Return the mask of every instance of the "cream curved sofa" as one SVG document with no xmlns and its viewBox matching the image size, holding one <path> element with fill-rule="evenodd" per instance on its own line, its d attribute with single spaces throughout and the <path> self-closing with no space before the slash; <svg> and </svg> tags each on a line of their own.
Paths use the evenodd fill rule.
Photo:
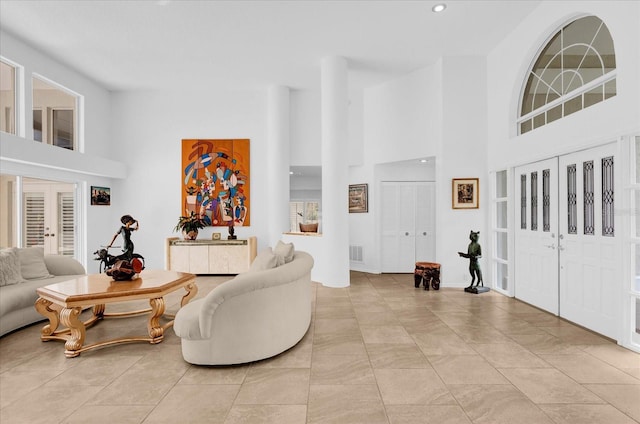
<svg viewBox="0 0 640 424">
<path fill-rule="evenodd" d="M 84 267 L 77 261 L 71 257 L 59 255 L 44 255 L 42 248 L 17 248 L 3 249 L 3 251 L 14 250 L 20 258 L 18 263 L 19 269 L 14 275 L 15 281 L 5 285 L 0 285 L 0 337 L 17 329 L 47 319 L 37 312 L 34 305 L 38 297 L 35 289 L 48 285 L 68 280 L 86 274 Z M 8 267 L 7 263 L 0 260 L 1 272 L 6 272 Z"/>
<path fill-rule="evenodd" d="M 246 363 L 274 356 L 296 345 L 307 332 L 311 319 L 311 271 L 314 261 L 308 253 L 296 250 L 291 261 L 271 269 L 253 270 L 240 274 L 215 288 L 203 298 L 191 302 L 180 309 L 176 315 L 173 328 L 175 332 L 181 339 L 183 358 L 189 363 L 203 365 L 226 365 Z M 260 253 L 255 261 L 260 260 Z"/>
</svg>

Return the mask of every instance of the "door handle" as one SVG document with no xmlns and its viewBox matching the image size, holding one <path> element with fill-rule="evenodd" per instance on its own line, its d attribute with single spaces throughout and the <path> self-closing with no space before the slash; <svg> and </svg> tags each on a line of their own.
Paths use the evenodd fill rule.
<svg viewBox="0 0 640 424">
<path fill-rule="evenodd" d="M 555 244 L 550 244 L 552 245 L 545 245 L 545 247 L 553 249 L 555 249 Z"/>
<path fill-rule="evenodd" d="M 405 232 L 405 236 L 409 236 L 409 232 Z"/>
<path fill-rule="evenodd" d="M 422 235 L 425 236 L 427 235 L 427 232 L 423 232 Z"/>
</svg>

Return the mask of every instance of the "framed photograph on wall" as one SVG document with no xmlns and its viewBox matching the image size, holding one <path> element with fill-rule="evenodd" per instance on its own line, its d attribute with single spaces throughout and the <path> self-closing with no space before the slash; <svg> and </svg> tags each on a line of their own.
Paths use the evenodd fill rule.
<svg viewBox="0 0 640 424">
<path fill-rule="evenodd" d="M 454 178 L 452 181 L 452 209 L 475 209 L 479 208 L 479 178 Z"/>
<path fill-rule="evenodd" d="M 106 187 L 91 186 L 91 205 L 110 205 L 110 188 Z"/>
<path fill-rule="evenodd" d="M 353 185 L 349 185 L 349 213 L 368 213 L 368 184 L 355 184 Z"/>
</svg>

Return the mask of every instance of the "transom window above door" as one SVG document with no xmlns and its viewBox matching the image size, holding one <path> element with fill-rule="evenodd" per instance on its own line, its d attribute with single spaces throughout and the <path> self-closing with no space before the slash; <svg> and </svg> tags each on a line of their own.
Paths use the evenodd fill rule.
<svg viewBox="0 0 640 424">
<path fill-rule="evenodd" d="M 607 26 L 597 16 L 586 16 L 569 23 L 554 34 L 534 61 L 522 93 L 517 123 L 520 135 L 525 133 L 605 100 L 617 94 L 616 81 L 616 60 L 613 40 Z"/>
</svg>

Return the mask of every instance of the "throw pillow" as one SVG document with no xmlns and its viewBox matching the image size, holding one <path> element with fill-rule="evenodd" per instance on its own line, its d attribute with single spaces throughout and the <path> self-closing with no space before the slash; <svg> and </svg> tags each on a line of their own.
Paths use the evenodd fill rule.
<svg viewBox="0 0 640 424">
<path fill-rule="evenodd" d="M 28 280 L 48 278 L 52 277 L 48 270 L 44 261 L 44 248 L 40 247 L 30 247 L 28 248 L 19 248 L 17 251 L 20 262 L 21 273 L 23 278 Z"/>
<path fill-rule="evenodd" d="M 16 284 L 22 282 L 23 280 L 20 270 L 20 263 L 16 249 L 17 248 L 8 248 L 0 250 L 0 286 L 4 286 Z"/>
<path fill-rule="evenodd" d="M 277 266 L 277 258 L 270 247 L 259 253 L 255 258 L 250 267 L 249 271 L 259 271 L 274 268 Z"/>
<path fill-rule="evenodd" d="M 284 257 L 284 263 L 288 263 L 293 260 L 294 252 L 294 247 L 293 243 L 284 243 L 279 240 L 274 249 L 274 254 Z"/>
</svg>

